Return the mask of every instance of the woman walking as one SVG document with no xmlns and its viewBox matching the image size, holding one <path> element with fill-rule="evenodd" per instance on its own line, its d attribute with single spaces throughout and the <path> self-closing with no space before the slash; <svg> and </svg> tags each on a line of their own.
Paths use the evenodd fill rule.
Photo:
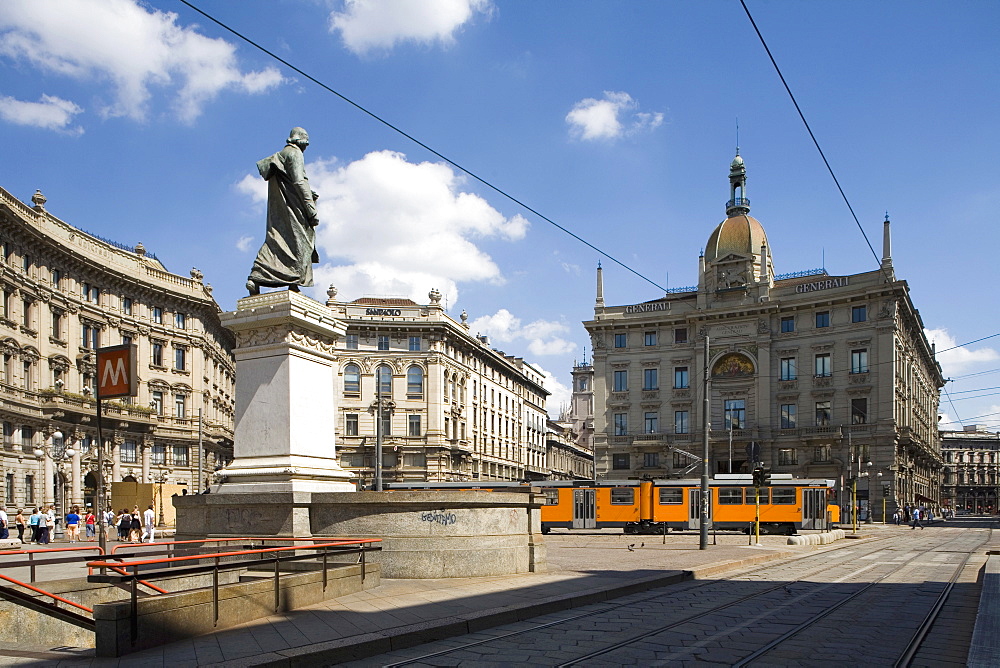
<svg viewBox="0 0 1000 668">
<path fill-rule="evenodd" d="M 95 541 L 96 531 L 96 518 L 92 511 L 88 510 L 84 519 L 85 530 L 88 543 Z"/>
<path fill-rule="evenodd" d="M 16 515 L 15 520 L 16 527 L 18 531 L 18 538 L 23 545 L 24 541 L 24 533 L 27 523 L 25 518 L 23 514 L 23 509 L 19 508 Z"/>
<path fill-rule="evenodd" d="M 65 517 L 66 522 L 67 538 L 69 543 L 74 543 L 79 542 L 79 522 L 80 524 L 79 508 L 75 505 Z"/>
<path fill-rule="evenodd" d="M 117 517 L 117 522 L 119 541 L 123 542 L 127 540 L 131 524 L 131 516 L 126 509 L 122 509 L 121 514 Z"/>
</svg>

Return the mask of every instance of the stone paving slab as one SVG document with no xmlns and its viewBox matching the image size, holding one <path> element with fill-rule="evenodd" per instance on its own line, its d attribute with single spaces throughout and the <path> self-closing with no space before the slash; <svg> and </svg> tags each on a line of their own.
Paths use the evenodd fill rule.
<svg viewBox="0 0 1000 668">
<path fill-rule="evenodd" d="M 616 532 L 600 531 L 585 534 L 553 533 L 546 537 L 549 570 L 539 573 L 497 577 L 402 580 L 383 579 L 380 587 L 334 599 L 305 609 L 285 612 L 229 629 L 132 654 L 120 659 L 101 659 L 50 650 L 27 657 L 0 656 L 0 665 L 41 665 L 37 659 L 48 659 L 51 665 L 133 666 L 293 666 L 359 659 L 606 600 L 696 578 L 706 578 L 772 560 L 807 555 L 833 546 L 787 546 L 784 537 L 762 536 L 762 546 L 749 546 L 746 535 L 722 534 L 705 550 L 698 550 L 698 534 L 669 534 L 664 542 L 663 536 L 625 536 Z M 870 536 L 895 528 L 875 526 L 862 532 Z"/>
</svg>

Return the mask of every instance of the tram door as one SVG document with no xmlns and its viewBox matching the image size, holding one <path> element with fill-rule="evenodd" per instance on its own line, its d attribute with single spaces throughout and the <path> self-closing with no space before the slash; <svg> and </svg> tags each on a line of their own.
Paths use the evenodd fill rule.
<svg viewBox="0 0 1000 668">
<path fill-rule="evenodd" d="M 816 489 L 802 488 L 802 529 L 828 529 L 826 519 L 826 502 L 827 494 L 825 489 Z"/>
<path fill-rule="evenodd" d="M 701 529 L 701 501 L 702 497 L 700 489 L 691 489 L 689 492 L 689 502 L 688 525 L 688 529 Z M 712 511 L 711 504 L 709 504 L 708 513 L 708 524 L 711 528 L 711 523 Z M 712 493 L 710 489 L 709 495 Z"/>
<path fill-rule="evenodd" d="M 572 528 L 577 529 L 591 529 L 596 528 L 596 516 L 595 512 L 596 500 L 596 489 L 574 489 L 574 506 Z"/>
</svg>

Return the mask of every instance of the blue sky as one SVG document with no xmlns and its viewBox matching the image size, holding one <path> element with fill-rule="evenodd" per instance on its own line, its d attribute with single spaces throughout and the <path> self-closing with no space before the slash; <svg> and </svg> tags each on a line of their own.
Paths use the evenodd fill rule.
<svg viewBox="0 0 1000 668">
<path fill-rule="evenodd" d="M 370 295 L 408 296 L 423 303 L 430 288 L 441 289 L 454 316 L 466 310 L 475 329 L 550 373 L 555 404 L 565 401 L 570 368 L 589 342 L 580 322 L 591 317 L 598 254 L 210 22 L 176 0 L 5 0 L 0 10 L 0 139 L 8 151 L 0 185 L 25 201 L 40 188 L 53 214 L 82 229 L 128 244 L 140 241 L 178 274 L 201 268 L 224 310 L 235 307 L 263 232 L 262 186 L 254 162 L 280 149 L 290 128 L 300 124 L 311 133 L 306 169 L 321 201 L 316 298 L 333 282 L 344 300 Z M 243 0 L 197 0 L 200 8 L 664 286 L 696 284 L 698 253 L 723 215 L 738 118 L 754 216 L 765 224 L 778 274 L 824 266 L 834 276 L 870 270 L 877 264 L 823 165 L 738 1 L 674 2 L 581 2 L 478 0 Z M 894 223 L 893 260 L 939 349 L 1000 333 L 994 275 L 1000 181 L 996 179 L 1000 5 L 992 2 L 747 2 L 877 252 L 886 210 Z M 1000 427 L 1000 393 L 1000 360 L 999 337 L 940 355 L 953 404 L 942 398 L 943 419 Z M 605 297 L 610 304 L 656 299 L 661 291 L 605 259 Z"/>
</svg>

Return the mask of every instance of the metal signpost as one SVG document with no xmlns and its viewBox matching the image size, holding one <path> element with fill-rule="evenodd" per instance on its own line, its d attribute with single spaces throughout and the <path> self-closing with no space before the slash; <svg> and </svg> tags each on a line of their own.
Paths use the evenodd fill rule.
<svg viewBox="0 0 1000 668">
<path fill-rule="evenodd" d="M 703 413 L 702 417 L 703 433 L 703 454 L 701 484 L 701 502 L 699 550 L 707 549 L 708 526 L 710 501 L 709 480 L 709 433 L 710 423 L 709 419 L 710 403 L 709 348 L 709 337 L 706 332 L 704 346 Z"/>
<path fill-rule="evenodd" d="M 136 365 L 137 347 L 131 344 L 116 345 L 97 349 L 97 370 L 96 409 L 98 440 L 97 447 L 97 476 L 98 488 L 96 496 L 96 514 L 99 519 L 99 545 L 103 551 L 107 552 L 107 537 L 104 498 L 105 482 L 104 478 L 103 457 L 104 442 L 102 428 L 102 400 L 107 398 L 126 397 L 133 397 L 137 395 L 138 378 Z"/>
</svg>

